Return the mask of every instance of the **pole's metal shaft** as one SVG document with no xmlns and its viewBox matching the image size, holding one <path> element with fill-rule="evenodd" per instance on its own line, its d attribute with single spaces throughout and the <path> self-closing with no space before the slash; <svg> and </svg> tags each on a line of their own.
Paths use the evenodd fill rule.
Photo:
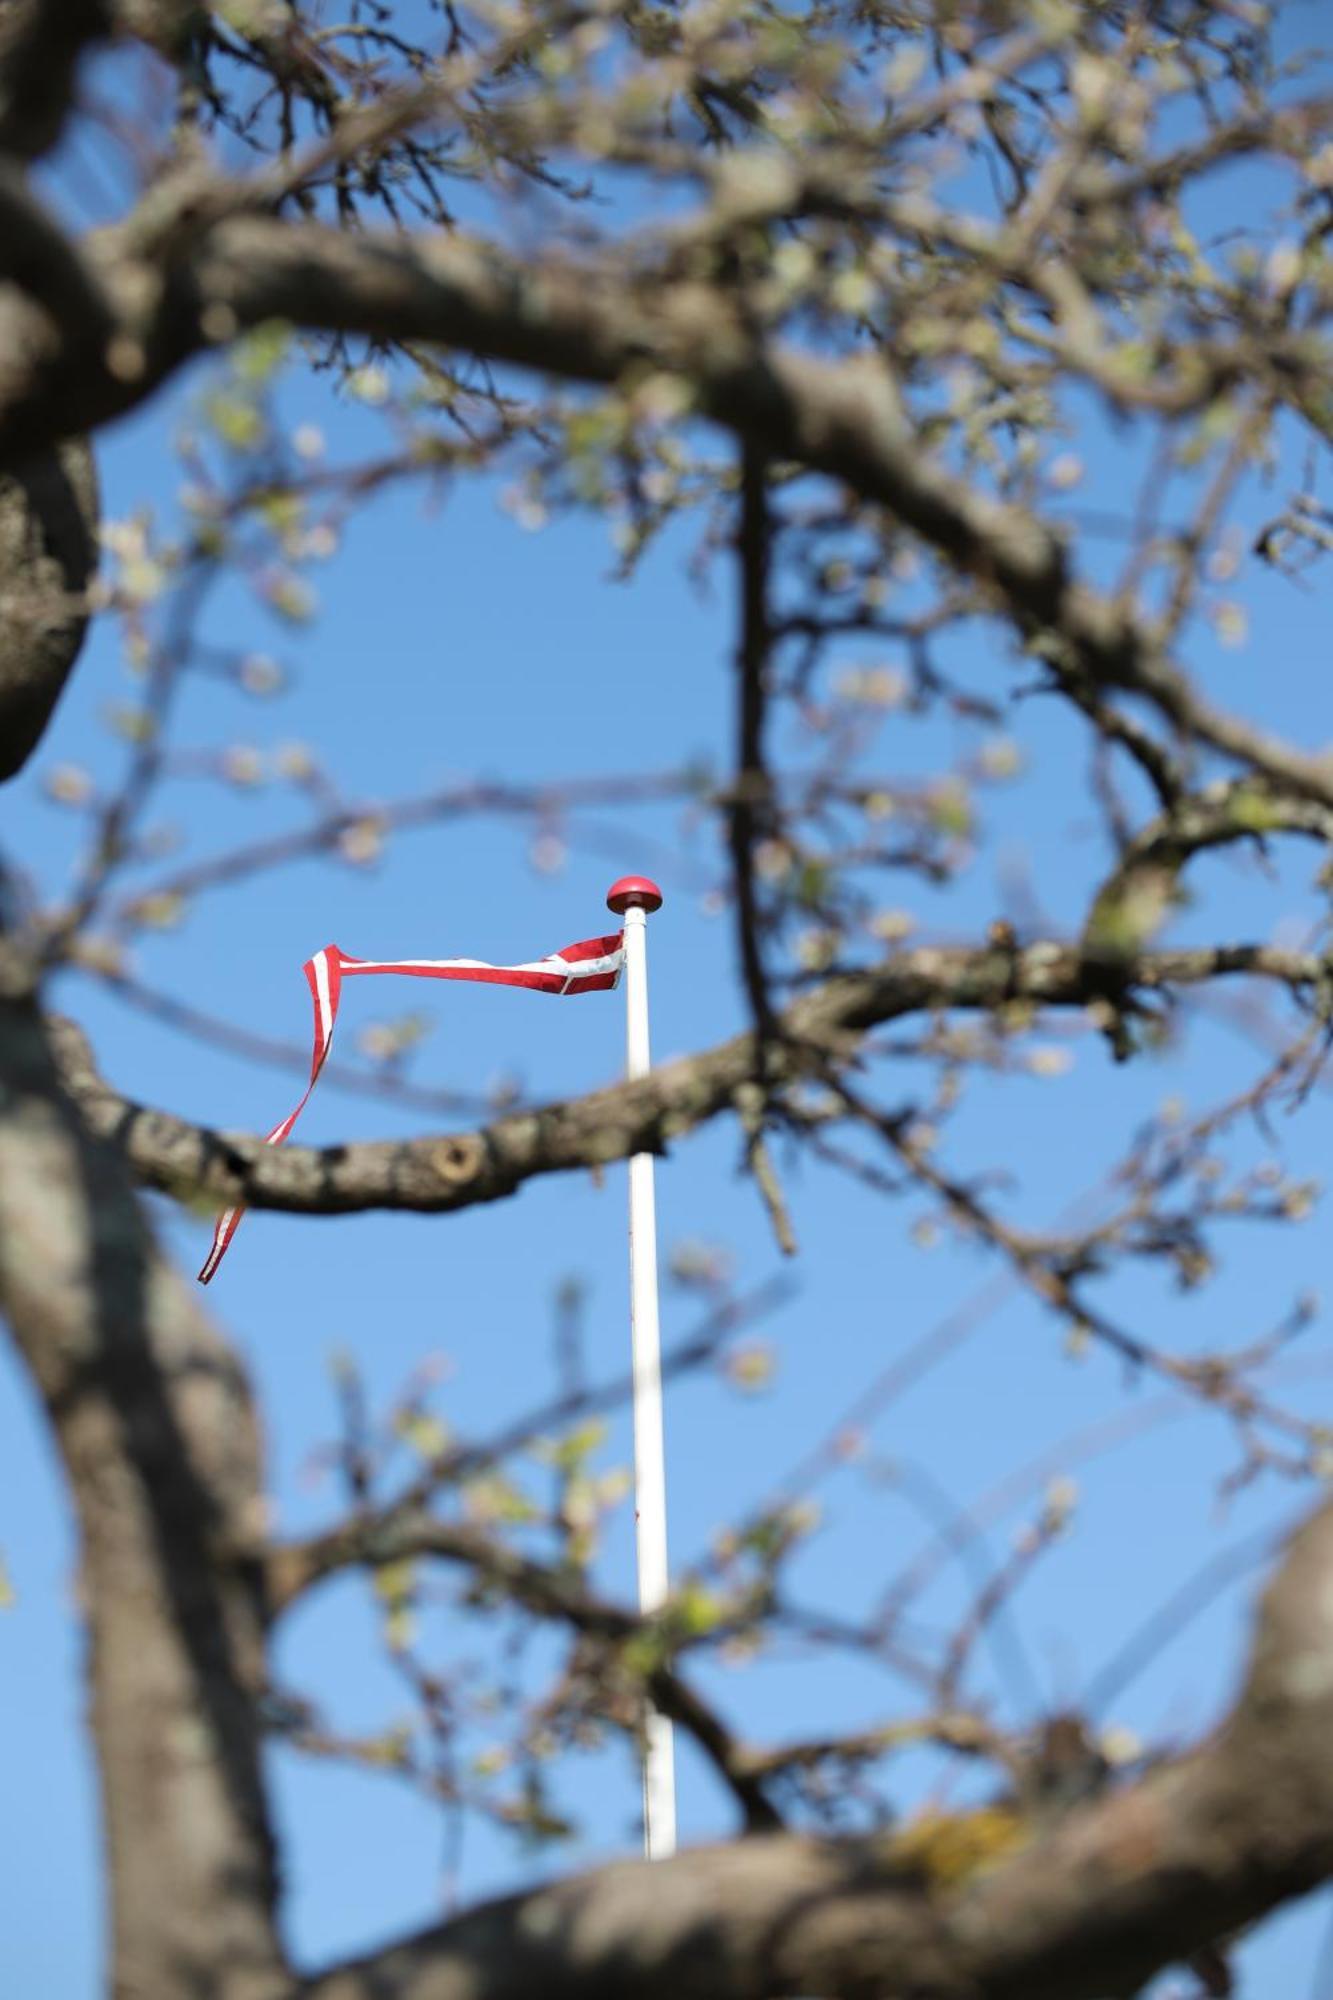
<svg viewBox="0 0 1333 2000">
<path fill-rule="evenodd" d="M 661 1608 L 669 1589 L 653 1155 L 637 1154 L 629 1162 L 629 1228 L 636 1528 L 639 1604 L 645 1614 Z M 676 1851 L 676 1815 L 673 1732 L 670 1721 L 650 1708 L 647 1715 L 644 1772 L 645 1851 L 649 1859 L 665 1858 Z M 645 909 L 639 905 L 624 910 L 624 970 L 627 1004 L 627 1075 L 632 1079 L 645 1075 L 650 1068 Z"/>
</svg>

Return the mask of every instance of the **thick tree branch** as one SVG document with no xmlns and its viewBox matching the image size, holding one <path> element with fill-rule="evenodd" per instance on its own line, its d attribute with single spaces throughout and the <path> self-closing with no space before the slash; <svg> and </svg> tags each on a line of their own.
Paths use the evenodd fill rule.
<svg viewBox="0 0 1333 2000">
<path fill-rule="evenodd" d="M 0 1308 L 45 1403 L 68 1476 L 78 1520 L 91 1644 L 90 1677 L 110 1863 L 115 1992 L 128 1996 L 206 1993 L 223 2000 L 270 2000 L 286 1983 L 274 1922 L 275 1864 L 261 1777 L 256 1697 L 263 1684 L 264 1604 L 257 1568 L 218 1561 L 218 1550 L 255 1534 L 260 1496 L 259 1445 L 248 1387 L 238 1362 L 210 1328 L 193 1293 L 158 1255 L 114 1150 L 92 1139 L 61 1087 L 38 1012 L 21 994 L 0 999 Z"/>
<path fill-rule="evenodd" d="M 97 564 L 98 493 L 94 463 L 86 441 L 74 440 L 39 455 L 8 475 L 0 473 L 0 781 L 21 771 L 42 736 L 83 643 L 88 621 L 83 601 Z"/>
<path fill-rule="evenodd" d="M 620 1865 L 491 1904 L 307 1984 L 304 2000 L 513 2000 L 539 1991 L 545 2000 L 679 2000 L 751 2000 L 816 1992 L 839 2000 L 913 1992 L 944 2000 L 1091 2000 L 1136 1990 L 1156 1972 L 1325 1879 L 1333 1863 L 1333 1511 L 1325 1508 L 1297 1535 L 1264 1601 L 1247 1683 L 1229 1720 L 1195 1755 L 1068 1817 L 1016 1855 L 952 1890 L 931 1883 L 907 1838 L 823 1844 L 781 1836 L 688 1853 L 666 1863 Z"/>
<path fill-rule="evenodd" d="M 22 171 L 0 155 L 0 280 L 16 287 L 58 321 L 81 326 L 85 337 L 109 336 L 113 330 L 109 308 L 89 267 L 54 215 L 34 195 Z"/>
<path fill-rule="evenodd" d="M 694 385 L 702 412 L 767 449 L 843 479 L 867 498 L 881 500 L 964 571 L 985 576 L 1032 617 L 1057 624 L 1071 588 L 1060 538 L 1023 510 L 990 499 L 923 453 L 881 360 L 866 358 L 833 365 L 758 340 L 727 293 L 702 282 L 663 284 L 652 261 L 635 270 L 632 245 L 621 246 L 615 265 L 553 257 L 524 266 L 489 244 L 457 235 L 412 238 L 345 234 L 334 228 L 242 215 L 208 223 L 209 196 L 191 183 L 178 216 L 165 222 L 134 218 L 97 248 L 106 288 L 122 315 L 117 338 L 103 351 L 69 327 L 56 353 L 34 359 L 26 381 L 12 383 L 0 406 L 0 462 L 66 431 L 72 422 L 91 426 L 129 410 L 211 338 L 276 318 L 327 330 L 439 342 L 576 381 L 611 384 L 632 370 L 678 372 Z M 1083 636 L 1097 651 L 1117 656 L 1128 620 L 1100 599 L 1080 599 Z"/>
<path fill-rule="evenodd" d="M 57 6 L 49 0 L 4 0 L 0 7 L 0 151 L 30 162 L 51 149 L 59 137 L 72 100 L 76 68 L 86 45 L 110 32 L 111 9 L 106 0 L 64 0 Z"/>
<path fill-rule="evenodd" d="M 448 345 L 573 381 L 610 385 L 638 373 L 666 372 L 687 380 L 700 412 L 768 453 L 832 475 L 866 499 L 883 505 L 957 570 L 984 583 L 1028 647 L 1064 679 L 1125 689 L 1145 697 L 1173 727 L 1311 797 L 1333 803 L 1333 766 L 1208 703 L 1170 663 L 1160 634 L 1131 608 L 1075 580 L 1060 534 L 1026 509 L 994 499 L 951 473 L 916 435 L 882 357 L 865 355 L 834 364 L 756 336 L 728 291 L 697 280 L 664 283 L 651 255 L 619 245 L 613 263 L 555 257 L 520 265 L 492 245 L 458 235 L 411 238 L 342 233 L 333 227 L 217 212 L 246 201 L 246 192 L 189 182 L 102 240 L 95 253 L 118 323 L 110 341 L 67 322 L 54 345 L 38 346 L 0 391 L 0 464 L 10 463 L 75 427 L 91 428 L 141 403 L 166 377 L 209 342 L 275 317 L 313 328 Z"/>
<path fill-rule="evenodd" d="M 69 426 L 61 426 L 51 441 L 0 470 L 0 781 L 20 771 L 41 737 L 82 645 L 87 622 L 85 593 L 95 570 L 99 499 L 91 453 L 85 440 L 65 439 Z M 0 17 L 0 301 L 8 298 L 9 340 L 0 355 L 0 397 L 11 373 L 23 380 L 35 354 L 46 351 L 61 326 L 81 328 L 80 338 L 94 343 L 111 335 L 111 313 L 83 259 L 58 222 L 30 191 L 20 166 L 4 157 L 6 111 L 21 119 L 31 92 L 34 148 L 47 113 L 42 92 L 25 72 L 34 47 L 38 66 L 50 54 L 55 69 L 48 83 L 58 98 L 68 81 L 47 44 L 63 43 L 57 8 L 26 5 Z M 77 53 L 80 8 L 70 9 L 69 48 Z M 6 33 L 14 60 L 5 61 Z"/>
<path fill-rule="evenodd" d="M 182 1197 L 308 1214 L 352 1213 L 376 1208 L 439 1213 L 502 1198 L 535 1176 L 601 1166 L 642 1150 L 663 1151 L 671 1140 L 731 1107 L 754 1075 L 755 1045 L 750 1033 L 655 1070 L 649 1078 L 508 1116 L 478 1130 L 401 1142 L 361 1142 L 329 1148 L 269 1147 L 255 1136 L 218 1132 L 125 1100 L 102 1080 L 81 1033 L 66 1021 L 55 1028 L 64 1077 L 94 1131 L 113 1140 L 139 1182 Z M 780 1039 L 769 1060 L 775 1084 L 822 1073 L 830 1057 L 850 1053 L 866 1030 L 921 1010 L 990 1009 L 1024 998 L 1046 1006 L 1069 1006 L 1238 975 L 1265 976 L 1297 989 L 1316 985 L 1326 974 L 1317 955 L 1252 944 L 1144 952 L 1130 959 L 1074 945 L 1044 941 L 1020 950 L 927 947 L 902 953 L 871 970 L 834 976 L 776 1016 Z"/>
</svg>

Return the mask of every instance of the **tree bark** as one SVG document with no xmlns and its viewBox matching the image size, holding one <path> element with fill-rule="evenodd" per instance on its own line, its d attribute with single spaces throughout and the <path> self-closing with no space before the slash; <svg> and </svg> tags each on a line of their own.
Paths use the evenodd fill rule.
<svg viewBox="0 0 1333 2000">
<path fill-rule="evenodd" d="M 778 2000 L 778 1996 L 837 1995 L 839 2000 L 1105 2000 L 1138 1992 L 1151 1977 L 1326 1878 L 1333 1863 L 1333 1510 L 1326 1505 L 1299 1531 L 1265 1595 L 1246 1684 L 1227 1722 L 1196 1754 L 1062 1820 L 1021 1851 L 950 1892 L 910 1862 L 894 1836 L 838 1844 L 778 1835 L 685 1853 L 663 1864 L 622 1863 L 488 1904 L 307 1983 L 305 2000 L 682 2000 Z"/>
<path fill-rule="evenodd" d="M 248 1385 L 237 1358 L 207 1324 L 192 1293 L 162 1259 L 111 1149 L 92 1139 L 61 1089 L 37 1009 L 21 992 L 0 997 L 0 1310 L 40 1391 L 62 1456 L 78 1521 L 94 1735 L 102 1782 L 116 2000 L 270 2000 L 290 1985 L 273 1922 L 277 1871 L 259 1764 L 265 1613 L 259 1569 L 228 1557 L 261 1526 L 259 1438 Z"/>
<path fill-rule="evenodd" d="M 83 601 L 97 564 L 98 491 L 91 448 L 86 439 L 72 439 L 0 476 L 0 780 L 12 778 L 23 768 L 44 733 L 84 641 L 88 617 Z"/>
<path fill-rule="evenodd" d="M 476 1130 L 397 1141 L 364 1141 L 330 1147 L 270 1146 L 259 1136 L 211 1129 L 124 1098 L 101 1077 L 83 1033 L 68 1020 L 54 1020 L 51 1027 L 64 1081 L 93 1130 L 114 1142 L 136 1182 L 186 1200 L 207 1194 L 219 1202 L 305 1214 L 361 1213 L 373 1209 L 440 1214 L 504 1198 L 538 1175 L 602 1167 L 644 1149 L 663 1153 L 673 1140 L 733 1107 L 758 1065 L 754 1036 L 748 1033 L 654 1069 L 649 1077 L 508 1115 Z M 1137 952 L 1128 968 L 1103 953 L 1051 940 L 1018 949 L 924 947 L 898 953 L 874 968 L 834 976 L 806 992 L 776 1017 L 778 1046 L 769 1059 L 769 1079 L 777 1085 L 820 1074 L 831 1059 L 848 1057 L 871 1027 L 915 1013 L 946 1009 L 989 1010 L 1023 999 L 1049 1007 L 1123 1000 L 1127 991 L 1159 992 L 1228 977 L 1263 977 L 1299 990 L 1315 987 L 1323 973 L 1319 957 L 1266 946 L 1230 945 Z"/>
</svg>

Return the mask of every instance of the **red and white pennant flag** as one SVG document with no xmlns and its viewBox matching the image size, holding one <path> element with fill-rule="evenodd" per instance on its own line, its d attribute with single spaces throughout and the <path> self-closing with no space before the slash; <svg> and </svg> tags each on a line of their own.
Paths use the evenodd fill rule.
<svg viewBox="0 0 1333 2000">
<path fill-rule="evenodd" d="M 364 975 L 390 974 L 520 987 L 561 996 L 610 989 L 617 985 L 623 964 L 623 932 L 576 942 L 542 959 L 511 966 L 498 966 L 474 959 L 371 961 L 352 958 L 332 944 L 314 955 L 303 967 L 314 1005 L 314 1036 L 310 1081 L 297 1106 L 266 1136 L 266 1144 L 278 1145 L 287 1139 L 310 1097 L 331 1048 L 343 978 Z M 245 1212 L 240 1206 L 226 1209 L 217 1219 L 211 1250 L 198 1276 L 205 1285 L 215 1274 Z"/>
</svg>

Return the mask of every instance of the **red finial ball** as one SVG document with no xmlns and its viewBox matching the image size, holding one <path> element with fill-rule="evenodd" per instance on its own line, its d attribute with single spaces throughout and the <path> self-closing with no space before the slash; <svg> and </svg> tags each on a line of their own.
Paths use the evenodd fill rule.
<svg viewBox="0 0 1333 2000">
<path fill-rule="evenodd" d="M 631 907 L 640 907 L 650 914 L 660 908 L 663 901 L 662 892 L 650 878 L 632 875 L 621 878 L 614 883 L 607 894 L 607 904 L 612 911 L 622 915 Z"/>
</svg>

